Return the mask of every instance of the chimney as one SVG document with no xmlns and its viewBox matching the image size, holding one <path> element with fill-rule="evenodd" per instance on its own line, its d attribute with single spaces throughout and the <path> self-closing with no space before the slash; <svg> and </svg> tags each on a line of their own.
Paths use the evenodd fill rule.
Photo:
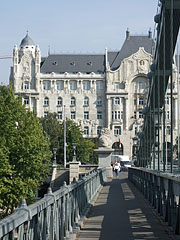
<svg viewBox="0 0 180 240">
<path fill-rule="evenodd" d="M 130 37 L 130 33 L 128 28 L 127 27 L 126 34 L 126 39 L 128 40 Z"/>
<path fill-rule="evenodd" d="M 148 38 L 152 39 L 150 38 L 152 38 L 152 34 L 151 27 L 148 32 Z"/>
</svg>

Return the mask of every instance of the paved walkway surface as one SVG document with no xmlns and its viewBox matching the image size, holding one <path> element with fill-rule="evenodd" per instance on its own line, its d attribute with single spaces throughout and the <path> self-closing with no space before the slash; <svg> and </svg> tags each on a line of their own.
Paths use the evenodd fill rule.
<svg viewBox="0 0 180 240">
<path fill-rule="evenodd" d="M 106 240 L 120 240 L 149 239 L 147 240 L 154 239 L 163 240 L 172 239 L 176 239 L 174 235 L 169 233 L 169 231 L 165 224 L 161 224 L 160 220 L 157 216 L 154 209 L 149 205 L 147 200 L 145 200 L 143 196 L 134 186 L 127 178 L 127 173 L 121 171 L 119 178 L 105 183 L 105 185 L 102 189 L 96 202 L 90 211 L 88 215 L 84 225 L 79 232 L 77 239 L 82 240 L 93 240 L 97 239 Z"/>
</svg>

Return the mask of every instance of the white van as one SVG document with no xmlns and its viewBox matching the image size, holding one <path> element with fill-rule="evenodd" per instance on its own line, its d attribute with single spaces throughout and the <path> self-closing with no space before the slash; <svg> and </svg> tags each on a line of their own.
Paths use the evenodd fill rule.
<svg viewBox="0 0 180 240">
<path fill-rule="evenodd" d="M 111 162 L 114 163 L 116 161 L 120 162 L 120 163 L 122 170 L 127 170 L 129 166 L 130 167 L 132 166 L 132 162 L 130 161 L 129 156 L 121 155 L 112 155 L 111 158 Z"/>
</svg>

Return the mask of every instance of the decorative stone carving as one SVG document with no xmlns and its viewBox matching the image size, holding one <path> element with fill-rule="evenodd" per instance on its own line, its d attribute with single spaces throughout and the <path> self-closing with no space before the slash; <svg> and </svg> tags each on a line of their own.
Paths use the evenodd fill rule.
<svg viewBox="0 0 180 240">
<path fill-rule="evenodd" d="M 103 128 L 101 131 L 101 136 L 99 138 L 99 147 L 110 148 L 112 148 L 112 139 L 110 131 L 108 128 Z"/>
</svg>

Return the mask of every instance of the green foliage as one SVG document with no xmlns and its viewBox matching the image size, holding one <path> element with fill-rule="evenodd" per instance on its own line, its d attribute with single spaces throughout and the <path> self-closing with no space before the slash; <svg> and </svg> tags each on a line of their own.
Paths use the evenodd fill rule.
<svg viewBox="0 0 180 240">
<path fill-rule="evenodd" d="M 71 162 L 73 159 L 73 152 L 74 154 L 73 147 L 73 143 L 76 143 L 76 157 L 77 161 L 86 162 L 92 161 L 91 160 L 94 153 L 94 144 L 91 140 L 83 138 L 83 136 L 82 132 L 80 128 L 74 121 L 67 119 L 66 122 L 66 139 L 67 145 L 66 152 L 67 162 Z M 64 158 L 64 122 L 60 124 L 60 134 L 59 139 L 60 149 L 58 150 L 59 160 L 60 158 L 62 162 Z"/>
<path fill-rule="evenodd" d="M 66 122 L 66 141 L 67 145 L 66 150 L 66 154 L 67 162 L 69 162 L 73 160 L 73 143 L 76 143 L 76 151 L 77 161 L 86 162 L 90 161 L 94 163 L 97 160 L 93 161 L 91 160 L 95 158 L 94 152 L 94 148 L 95 144 L 90 140 L 88 139 L 84 139 L 83 136 L 82 132 L 80 128 L 74 121 L 67 119 Z M 43 129 L 48 135 L 50 139 L 51 145 L 51 149 L 52 151 L 55 146 L 57 149 L 57 163 L 62 164 L 64 163 L 64 122 L 59 123 L 57 119 L 57 114 L 53 113 L 49 113 L 48 116 L 40 119 L 40 123 L 42 124 Z"/>
<path fill-rule="evenodd" d="M 0 209 L 4 211 L 5 214 L 11 213 L 15 207 L 17 207 L 23 197 L 26 199 L 27 203 L 31 203 L 35 196 L 38 188 L 42 182 L 49 174 L 49 167 L 51 155 L 51 151 L 49 149 L 49 141 L 46 135 L 43 134 L 42 129 L 35 114 L 26 110 L 24 106 L 22 106 L 22 101 L 20 97 L 15 98 L 12 89 L 4 86 L 0 86 L 0 180 Z"/>
<path fill-rule="evenodd" d="M 60 128 L 60 124 L 58 120 L 57 119 L 57 114 L 55 113 L 50 113 L 45 117 L 41 117 L 39 120 L 39 121 L 42 126 L 44 131 L 46 132 L 50 139 L 50 148 L 52 152 L 53 150 L 53 148 L 59 148 L 59 142 Z"/>
</svg>

